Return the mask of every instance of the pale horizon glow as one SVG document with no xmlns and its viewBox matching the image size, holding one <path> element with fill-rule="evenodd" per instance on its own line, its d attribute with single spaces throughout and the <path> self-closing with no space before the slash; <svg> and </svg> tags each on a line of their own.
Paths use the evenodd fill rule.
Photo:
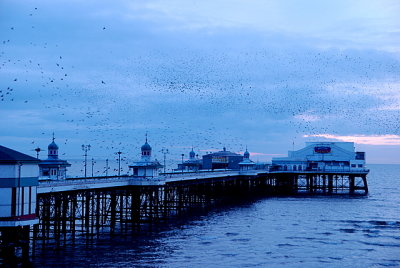
<svg viewBox="0 0 400 268">
<path fill-rule="evenodd" d="M 383 145 L 400 145 L 400 135 L 359 135 L 345 136 L 329 134 L 315 134 L 311 135 L 304 135 L 303 137 L 307 138 L 310 137 L 318 137 L 326 139 L 332 139 L 336 141 L 351 142 L 353 142 L 357 144 L 374 145 L 378 146 Z"/>
</svg>

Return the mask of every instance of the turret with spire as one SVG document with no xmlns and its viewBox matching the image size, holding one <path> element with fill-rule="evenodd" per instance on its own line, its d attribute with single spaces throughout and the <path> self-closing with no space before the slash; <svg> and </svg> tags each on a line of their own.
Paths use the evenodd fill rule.
<svg viewBox="0 0 400 268">
<path fill-rule="evenodd" d="M 151 155 L 152 149 L 150 145 L 148 143 L 147 133 L 146 132 L 145 144 L 141 146 L 141 157 L 143 161 L 150 161 L 151 159 Z"/>
<path fill-rule="evenodd" d="M 194 151 L 193 147 L 192 145 L 192 149 L 189 153 L 189 160 L 193 161 L 196 160 L 196 158 L 195 160 L 196 155 Z"/>
<path fill-rule="evenodd" d="M 250 157 L 250 152 L 249 154 L 248 150 L 246 145 L 246 150 L 244 154 L 244 159 L 249 159 Z"/>
<path fill-rule="evenodd" d="M 58 146 L 55 142 L 55 140 L 54 131 L 53 134 L 52 141 L 48 146 L 48 159 L 58 159 L 58 151 L 59 147 Z"/>
<path fill-rule="evenodd" d="M 71 166 L 67 161 L 59 159 L 58 154 L 59 147 L 58 146 L 55 142 L 55 137 L 54 132 L 52 136 L 52 141 L 48 146 L 48 157 L 47 159 L 40 162 L 39 166 L 40 172 L 40 176 L 45 178 L 56 179 L 64 179 L 66 178 L 66 174 L 67 168 Z"/>
<path fill-rule="evenodd" d="M 246 145 L 246 150 L 243 155 L 243 161 L 239 163 L 240 169 L 241 171 L 245 171 L 254 169 L 255 164 L 254 162 L 250 160 L 250 152 L 249 154 L 248 150 Z"/>
<path fill-rule="evenodd" d="M 140 161 L 133 162 L 133 164 L 128 166 L 133 172 L 133 176 L 144 177 L 154 177 L 158 176 L 159 172 L 159 169 L 163 166 L 156 160 L 152 161 L 151 158 L 152 151 L 152 147 L 149 145 L 148 141 L 147 132 L 145 138 L 145 142 L 141 147 L 141 157 Z"/>
<path fill-rule="evenodd" d="M 178 163 L 178 168 L 175 170 L 183 171 L 185 170 L 190 172 L 192 171 L 196 171 L 202 168 L 202 161 L 196 158 L 196 154 L 192 145 L 191 150 L 189 153 L 189 159 L 179 164 Z"/>
</svg>

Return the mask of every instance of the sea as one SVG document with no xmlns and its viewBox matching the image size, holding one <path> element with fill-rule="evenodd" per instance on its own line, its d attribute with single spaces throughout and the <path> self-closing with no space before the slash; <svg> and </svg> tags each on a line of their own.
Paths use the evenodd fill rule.
<svg viewBox="0 0 400 268">
<path fill-rule="evenodd" d="M 400 267 L 400 165 L 369 165 L 370 171 L 368 178 L 370 193 L 366 196 L 304 196 L 268 197 L 245 201 L 230 206 L 218 207 L 203 213 L 190 216 L 175 223 L 156 230 L 139 233 L 104 234 L 88 243 L 78 241 L 75 245 L 67 245 L 60 248 L 48 247 L 37 251 L 31 262 L 36 267 L 222 267 L 390 267 Z"/>
</svg>

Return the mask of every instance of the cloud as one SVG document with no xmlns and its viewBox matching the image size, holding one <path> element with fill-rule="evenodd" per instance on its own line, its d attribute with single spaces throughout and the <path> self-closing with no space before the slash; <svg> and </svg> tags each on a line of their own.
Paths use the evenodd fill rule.
<svg viewBox="0 0 400 268">
<path fill-rule="evenodd" d="M 347 142 L 353 142 L 357 144 L 376 145 L 400 145 L 400 135 L 353 135 L 345 136 L 329 134 L 315 134 L 313 135 L 303 135 L 303 137 L 307 138 L 314 137 L 327 139 L 331 140 L 335 140 Z"/>
<path fill-rule="evenodd" d="M 400 40 L 399 29 L 400 23 L 397 17 L 400 12 L 400 6 L 398 2 L 393 0 L 375 1 L 346 1 L 342 0 L 332 1 L 300 1 L 296 0 L 288 1 L 273 0 L 269 1 L 255 0 L 249 1 L 229 0 L 213 1 L 198 1 L 176 0 L 168 1 L 154 0 L 140 3 L 135 1 L 127 4 L 127 17 L 132 19 L 143 18 L 153 21 L 163 21 L 162 27 L 174 31 L 178 30 L 195 31 L 204 30 L 212 32 L 230 29 L 244 29 L 268 33 L 279 33 L 294 36 L 298 39 L 304 37 L 313 39 L 315 45 L 322 47 L 377 47 L 384 50 L 399 52 L 398 44 Z"/>
<path fill-rule="evenodd" d="M 286 154 L 270 154 L 255 152 L 249 152 L 251 156 L 282 156 Z M 242 155 L 244 152 L 241 152 Z"/>
<path fill-rule="evenodd" d="M 307 122 L 315 122 L 321 120 L 321 117 L 318 115 L 308 113 L 304 113 L 302 114 L 298 114 L 294 116 L 294 118 Z"/>
</svg>

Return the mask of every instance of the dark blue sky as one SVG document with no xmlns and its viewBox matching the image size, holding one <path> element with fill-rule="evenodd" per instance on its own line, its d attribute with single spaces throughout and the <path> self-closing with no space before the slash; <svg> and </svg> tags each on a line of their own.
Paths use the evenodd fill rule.
<svg viewBox="0 0 400 268">
<path fill-rule="evenodd" d="M 192 145 L 201 154 L 207 151 L 220 149 L 224 146 L 233 151 L 243 151 L 246 145 L 253 154 L 253 160 L 268 160 L 273 156 L 284 155 L 295 144 L 295 148 L 302 148 L 304 141 L 327 140 L 355 141 L 357 149 L 366 150 L 369 163 L 399 163 L 400 155 L 400 59 L 400 4 L 396 1 L 313 1 L 137 1 L 12 1 L 0 2 L 0 106 L 0 144 L 32 154 L 35 147 L 45 148 L 50 141 L 53 132 L 65 158 L 81 158 L 80 144 L 92 144 L 92 156 L 105 159 L 118 150 L 123 151 L 130 160 L 137 157 L 146 132 L 158 158 L 162 147 L 170 148 L 172 158 L 180 159 L 180 153 L 187 153 Z"/>
</svg>

